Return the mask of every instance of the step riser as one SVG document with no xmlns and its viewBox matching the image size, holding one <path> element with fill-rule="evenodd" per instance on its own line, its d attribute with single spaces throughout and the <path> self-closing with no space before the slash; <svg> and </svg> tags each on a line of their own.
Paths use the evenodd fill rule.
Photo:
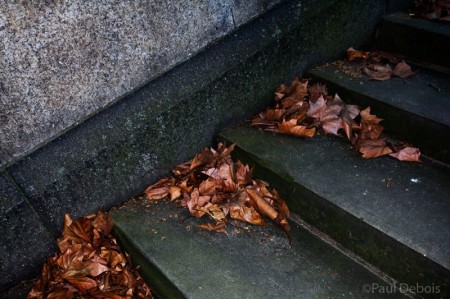
<svg viewBox="0 0 450 299">
<path fill-rule="evenodd" d="M 387 19 L 381 25 L 376 45 L 377 49 L 404 55 L 408 58 L 420 61 L 428 62 L 434 64 L 450 68 L 450 45 L 450 25 L 445 24 L 441 25 L 449 27 L 447 34 L 436 32 L 431 32 L 425 29 L 428 25 L 433 26 L 433 22 L 425 20 L 414 20 L 414 23 L 423 24 L 425 27 L 413 27 Z M 429 24 L 423 22 L 430 22 Z"/>
<path fill-rule="evenodd" d="M 432 157 L 445 163 L 450 163 L 450 128 L 444 125 L 422 117 L 399 108 L 379 101 L 378 99 L 364 95 L 337 85 L 321 77 L 311 75 L 312 79 L 321 82 L 326 82 L 328 89 L 331 94 L 337 93 L 347 104 L 354 104 L 359 106 L 363 109 L 370 106 L 371 112 L 384 119 L 381 123 L 389 136 L 412 144 L 412 146 L 419 148 L 423 154 Z"/>
<path fill-rule="evenodd" d="M 255 157 L 237 146 L 233 153 L 235 158 L 255 167 L 254 176 L 270 182 L 270 186 L 276 189 L 285 200 L 292 211 L 299 215 L 307 222 L 324 232 L 345 247 L 354 252 L 373 265 L 389 275 L 401 283 L 407 283 L 411 285 L 419 284 L 425 286 L 440 285 L 443 297 L 450 295 L 450 271 L 407 247 L 345 211 L 301 185 L 296 183 L 290 178 L 285 175 L 275 173 L 267 168 Z"/>
</svg>

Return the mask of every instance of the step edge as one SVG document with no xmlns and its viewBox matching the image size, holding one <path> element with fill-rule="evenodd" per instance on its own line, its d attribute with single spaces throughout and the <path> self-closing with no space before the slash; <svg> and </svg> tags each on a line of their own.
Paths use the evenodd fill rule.
<svg viewBox="0 0 450 299">
<path fill-rule="evenodd" d="M 119 244 L 129 255 L 134 265 L 138 265 L 138 270 L 141 275 L 150 288 L 153 294 L 158 296 L 158 298 L 168 298 L 183 299 L 187 297 L 164 273 L 156 264 L 151 257 L 147 257 L 142 251 L 140 247 L 133 240 L 129 239 L 126 233 L 121 229 L 119 225 L 115 224 L 113 231 L 113 234 L 116 238 Z"/>
<path fill-rule="evenodd" d="M 363 221 L 357 216 L 314 192 L 297 182 L 294 182 L 295 186 L 293 189 L 303 188 L 310 193 L 315 195 L 319 198 L 321 202 L 317 203 L 321 207 L 326 205 L 332 207 L 332 212 L 335 214 L 343 213 L 346 217 L 345 222 L 357 221 L 364 226 L 363 229 L 369 231 L 373 234 L 378 234 L 381 236 L 374 236 L 381 241 L 381 244 L 399 246 L 396 252 L 403 251 L 413 253 L 413 259 L 419 263 L 427 266 L 419 269 L 429 270 L 432 267 L 434 273 L 441 278 L 445 277 L 444 281 L 441 280 L 443 285 L 448 286 L 448 281 L 450 277 L 450 269 L 444 265 L 430 258 L 430 256 L 425 256 L 408 245 L 398 240 L 386 233 L 382 231 L 377 227 Z M 369 260 L 361 252 L 355 251 L 357 255 L 362 257 L 367 262 L 375 266 L 396 279 L 402 279 L 396 277 L 391 273 L 387 272 L 381 267 Z M 250 156 L 250 160 L 255 161 L 255 156 L 239 146 L 237 143 L 234 153 L 241 151 L 247 156 Z M 281 180 L 285 180 L 286 176 L 264 166 L 260 166 L 270 172 L 274 175 L 279 177 Z M 327 231 L 320 228 L 317 228 L 335 240 L 336 236 L 332 234 L 332 231 Z M 219 135 L 219 140 L 221 140 L 232 143 L 232 141 L 221 133 Z M 316 222 L 306 219 L 305 221 L 314 227 L 318 227 Z M 338 241 L 335 241 L 350 250 L 354 251 L 354 249 Z M 302 211 L 293 210 L 293 212 L 302 216 Z M 274 184 L 272 179 L 271 184 L 273 188 Z M 242 162 L 247 162 L 244 158 Z M 260 162 L 254 162 L 257 164 Z M 287 183 L 292 183 L 292 181 Z"/>
</svg>

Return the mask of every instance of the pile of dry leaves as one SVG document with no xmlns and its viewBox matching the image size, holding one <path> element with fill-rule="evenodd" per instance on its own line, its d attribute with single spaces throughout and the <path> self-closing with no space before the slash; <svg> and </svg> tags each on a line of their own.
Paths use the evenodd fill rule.
<svg viewBox="0 0 450 299">
<path fill-rule="evenodd" d="M 347 57 L 348 61 L 364 61 L 366 65 L 363 69 L 363 72 L 370 77 L 375 80 L 381 80 L 379 81 L 389 80 L 393 76 L 399 77 L 405 79 L 410 77 L 416 74 L 418 70 L 412 72 L 411 66 L 397 56 L 393 54 L 387 52 L 379 51 L 373 52 L 369 52 L 358 50 L 353 49 L 355 48 L 349 48 L 347 51 Z"/>
<path fill-rule="evenodd" d="M 418 17 L 430 20 L 434 20 L 450 22 L 450 0 L 415 0 L 415 7 L 412 12 L 412 16 Z"/>
<path fill-rule="evenodd" d="M 419 162 L 420 150 L 399 142 L 388 141 L 382 136 L 383 128 L 380 124 L 381 119 L 374 115 L 370 114 L 370 107 L 361 111 L 356 105 L 346 105 L 337 94 L 333 97 L 329 96 L 325 85 L 318 83 L 311 85 L 307 79 L 295 78 L 289 87 L 283 84 L 275 91 L 275 107 L 268 109 L 253 117 L 251 125 L 270 132 L 289 134 L 301 137 L 312 137 L 319 131 L 328 134 L 339 135 L 339 131 L 343 131 L 350 141 L 361 154 L 363 158 L 373 158 L 389 154 L 402 161 L 414 161 Z"/>
<path fill-rule="evenodd" d="M 148 298 L 152 298 L 150 290 L 136 270 L 132 266 L 128 255 L 122 252 L 116 241 L 110 234 L 114 224 L 109 214 L 99 211 L 96 215 L 92 214 L 74 221 L 66 214 L 64 220 L 63 236 L 58 240 L 59 253 L 49 257 L 47 262 L 43 265 L 40 278 L 36 281 L 33 288 L 26 298 Z"/>
<path fill-rule="evenodd" d="M 206 148 L 189 161 L 176 166 L 173 170 L 174 177 L 162 179 L 157 183 L 147 188 L 145 192 L 149 200 L 157 200 L 170 197 L 170 201 L 179 200 L 182 206 L 187 207 L 191 215 L 199 218 L 205 216 L 212 218 L 216 222 L 199 225 L 201 229 L 211 230 L 226 233 L 225 226 L 229 217 L 240 221 L 262 226 L 265 222 L 262 215 L 266 216 L 281 226 L 286 232 L 290 229 L 288 221 L 289 210 L 286 204 L 279 196 L 275 189 L 269 191 L 267 182 L 252 179 L 252 169 L 238 161 L 234 162 L 229 154 L 234 150 L 234 145 L 229 147 L 219 144 L 217 151 L 211 148 Z"/>
</svg>

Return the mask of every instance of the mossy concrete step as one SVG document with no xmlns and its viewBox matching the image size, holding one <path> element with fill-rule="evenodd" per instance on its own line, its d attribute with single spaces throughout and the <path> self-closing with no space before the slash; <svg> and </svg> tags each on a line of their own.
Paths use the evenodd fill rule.
<svg viewBox="0 0 450 299">
<path fill-rule="evenodd" d="M 116 224 L 115 233 L 121 244 L 139 266 L 141 272 L 159 298 L 296 298 L 388 298 L 403 297 L 398 291 L 394 291 L 389 285 L 362 266 L 296 224 L 292 225 L 292 242 L 291 247 L 284 232 L 272 223 L 261 227 L 249 225 L 230 226 L 227 234 L 204 231 L 197 228 L 198 221 L 190 217 L 185 209 L 180 209 L 175 202 L 153 202 L 143 199 L 139 201 L 129 202 L 125 207 L 111 212 Z"/>
<path fill-rule="evenodd" d="M 376 48 L 390 52 L 406 55 L 409 58 L 434 64 L 450 68 L 450 56 L 447 54 L 450 53 L 450 23 L 431 21 L 419 18 L 414 18 L 404 13 L 398 13 L 387 16 L 381 24 Z"/>
<path fill-rule="evenodd" d="M 317 67 L 309 72 L 314 81 L 326 82 L 328 88 L 331 93 L 337 92 L 346 103 L 356 104 L 363 108 L 370 106 L 373 113 L 385 120 L 381 123 L 389 135 L 407 141 L 420 148 L 423 153 L 445 162 L 450 163 L 450 76 L 433 70 L 421 69 L 417 75 L 407 79 L 402 79 L 394 77 L 386 81 L 379 81 L 373 80 L 361 72 L 365 64 L 357 62 L 339 61 Z"/>
<path fill-rule="evenodd" d="M 450 170 L 430 162 L 418 163 L 401 162 L 390 157 L 384 157 L 368 160 L 362 159 L 344 138 L 323 136 L 306 139 L 268 133 L 246 126 L 221 132 L 221 139 L 236 144 L 235 157 L 255 166 L 255 176 L 269 181 L 285 199 L 292 210 L 300 215 L 303 219 L 329 235 L 341 244 L 400 281 L 411 285 L 434 286 L 438 285 L 442 294 L 449 296 L 450 258 Z"/>
</svg>

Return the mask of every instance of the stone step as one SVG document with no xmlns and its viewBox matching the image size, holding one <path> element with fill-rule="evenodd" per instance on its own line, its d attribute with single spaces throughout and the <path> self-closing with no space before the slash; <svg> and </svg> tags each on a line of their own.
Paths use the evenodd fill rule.
<svg viewBox="0 0 450 299">
<path fill-rule="evenodd" d="M 449 284 L 450 276 L 450 190 L 450 170 L 432 162 L 414 163 L 401 162 L 388 156 L 369 160 L 363 160 L 343 137 L 326 136 L 304 139 L 283 135 L 276 135 L 245 126 L 222 132 L 219 137 L 227 142 L 236 144 L 235 157 L 255 166 L 255 176 L 266 180 L 277 189 L 287 202 L 290 208 L 307 222 L 329 235 L 336 241 L 401 282 L 411 285 L 438 286 L 443 297 L 450 296 Z"/>
<path fill-rule="evenodd" d="M 382 23 L 380 29 L 376 48 L 390 52 L 406 55 L 410 59 L 427 62 L 445 67 L 450 69 L 450 56 L 447 54 L 450 53 L 450 24 L 443 22 L 439 22 L 431 21 L 419 18 L 414 18 L 404 13 L 396 13 L 385 17 Z"/>
<path fill-rule="evenodd" d="M 362 109 L 370 105 L 372 113 L 384 119 L 382 124 L 389 135 L 411 143 L 415 146 L 420 148 L 422 153 L 448 163 L 450 162 L 450 75 L 427 69 L 422 69 L 414 76 L 407 79 L 393 77 L 389 80 L 383 81 L 373 80 L 361 72 L 364 64 L 360 62 L 337 61 L 333 63 L 320 66 L 311 70 L 310 75 L 314 81 L 326 82 L 329 92 L 333 94 L 337 92 L 346 103 L 359 105 Z"/>
<path fill-rule="evenodd" d="M 140 271 L 159 298 L 329 298 L 394 298 L 403 296 L 398 290 L 394 291 L 392 287 L 361 265 L 293 222 L 291 234 L 292 240 L 291 247 L 284 232 L 272 223 L 260 227 L 242 224 L 228 227 L 226 234 L 204 231 L 197 228 L 199 221 L 189 217 L 187 210 L 179 208 L 175 202 L 150 202 L 145 199 L 128 202 L 124 207 L 111 212 L 116 224 L 115 233 L 119 241 L 135 262 L 141 266 Z"/>
</svg>

